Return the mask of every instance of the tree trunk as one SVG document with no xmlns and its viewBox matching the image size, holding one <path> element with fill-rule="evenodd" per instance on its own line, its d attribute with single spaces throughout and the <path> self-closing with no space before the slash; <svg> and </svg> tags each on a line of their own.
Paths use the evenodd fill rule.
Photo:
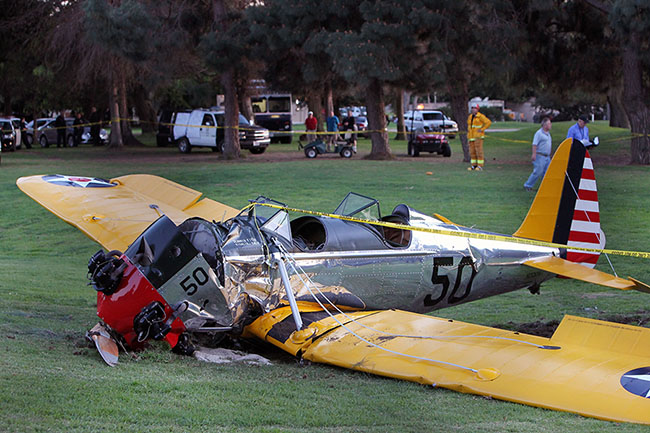
<svg viewBox="0 0 650 433">
<path fill-rule="evenodd" d="M 239 124 L 238 120 L 239 116 L 238 102 L 236 86 L 235 72 L 232 68 L 221 73 L 221 81 L 224 89 L 225 105 L 224 154 L 225 158 L 230 159 L 239 159 L 241 156 L 241 150 L 239 140 Z"/>
<path fill-rule="evenodd" d="M 225 118 L 224 141 L 224 157 L 228 159 L 239 159 L 241 156 L 241 149 L 239 141 L 239 104 L 237 94 L 237 80 L 235 68 L 231 67 L 221 73 L 221 82 L 224 89 Z M 227 31 L 229 25 L 227 11 L 226 0 L 213 0 L 214 22 L 219 31 Z"/>
<path fill-rule="evenodd" d="M 239 111 L 242 115 L 252 123 L 254 123 L 254 116 L 251 99 L 250 95 L 246 86 L 238 86 L 238 91 Z"/>
<path fill-rule="evenodd" d="M 309 110 L 313 112 L 317 120 L 317 131 L 322 132 L 323 130 L 323 123 L 326 117 L 323 112 L 322 95 L 322 91 L 320 88 L 319 90 L 311 92 L 307 95 L 307 99 Z"/>
<path fill-rule="evenodd" d="M 336 114 L 333 99 L 333 91 L 330 83 L 329 82 L 326 84 L 325 93 L 326 113 L 325 118 L 329 117 L 331 113 L 332 113 Z"/>
<path fill-rule="evenodd" d="M 398 119 L 397 126 L 397 132 L 395 140 L 406 140 L 406 131 L 404 121 L 404 99 L 405 95 L 404 90 L 400 88 L 397 90 L 395 103 L 397 119 Z"/>
<path fill-rule="evenodd" d="M 455 77 L 454 80 L 447 80 L 447 86 L 450 97 L 450 103 L 453 116 L 458 125 L 459 131 L 459 137 L 461 142 L 463 153 L 463 162 L 470 162 L 470 158 L 467 134 L 467 126 L 468 108 L 467 104 L 469 99 L 468 84 L 464 74 L 459 66 L 455 64 L 447 64 L 447 77 Z"/>
<path fill-rule="evenodd" d="M 34 146 L 35 147 L 39 145 L 39 138 L 40 132 L 37 127 L 36 125 L 37 121 L 36 121 L 39 116 L 38 112 L 35 109 L 32 114 L 33 123 L 33 127 L 32 146 Z"/>
<path fill-rule="evenodd" d="M 124 145 L 129 146 L 140 146 L 143 144 L 133 135 L 130 122 L 130 116 L 131 112 L 128 108 L 126 78 L 123 72 L 120 77 L 119 101 L 120 109 L 120 126 Z"/>
<path fill-rule="evenodd" d="M 468 93 L 463 94 L 457 93 L 451 93 L 450 103 L 453 115 L 458 125 L 459 131 L 459 137 L 461 142 L 463 153 L 463 162 L 470 162 L 469 146 L 467 136 L 467 123 L 468 109 L 467 105 L 468 97 Z"/>
<path fill-rule="evenodd" d="M 115 75 L 115 68 L 111 76 L 111 86 L 109 96 L 109 103 L 111 119 L 111 133 L 109 139 L 109 148 L 122 148 L 123 144 L 120 124 L 119 120 L 120 116 L 119 109 L 119 104 L 118 91 L 119 85 L 117 77 Z"/>
<path fill-rule="evenodd" d="M 610 113 L 609 126 L 611 127 L 630 128 L 629 120 L 625 111 L 625 108 L 622 102 L 622 95 L 623 91 L 622 86 L 617 85 L 609 88 L 607 95 L 607 100 L 609 105 Z"/>
<path fill-rule="evenodd" d="M 247 119 L 252 123 L 254 123 L 254 114 L 252 108 L 252 104 L 251 99 L 249 95 L 239 96 L 239 110 L 242 114 Z"/>
<path fill-rule="evenodd" d="M 371 152 L 367 158 L 370 159 L 391 159 L 392 157 L 388 141 L 388 135 L 386 130 L 385 104 L 382 83 L 374 78 L 366 90 L 366 96 L 369 127 L 372 145 Z"/>
<path fill-rule="evenodd" d="M 134 100 L 136 111 L 140 119 L 140 123 L 143 133 L 152 133 L 156 131 L 155 125 L 157 120 L 156 114 L 151 99 L 148 97 L 146 89 L 142 85 L 138 85 L 135 91 L 134 96 L 135 96 Z"/>
<path fill-rule="evenodd" d="M 650 138 L 648 135 L 650 128 L 650 109 L 645 103 L 648 90 L 643 83 L 642 73 L 640 61 L 637 50 L 640 45 L 640 38 L 638 33 L 633 33 L 630 38 L 623 48 L 623 77 L 624 81 L 623 98 L 628 118 L 630 122 L 631 131 L 634 136 L 631 140 L 631 163 L 650 165 Z"/>
</svg>

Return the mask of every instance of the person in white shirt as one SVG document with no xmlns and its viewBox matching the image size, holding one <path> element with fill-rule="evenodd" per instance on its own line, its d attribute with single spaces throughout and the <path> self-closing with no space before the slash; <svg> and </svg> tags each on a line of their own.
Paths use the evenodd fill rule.
<svg viewBox="0 0 650 433">
<path fill-rule="evenodd" d="M 545 116 L 542 120 L 540 129 L 535 133 L 532 144 L 532 154 L 531 159 L 533 166 L 533 171 L 524 185 L 524 188 L 528 191 L 532 190 L 538 179 L 543 178 L 551 161 L 552 141 L 550 133 L 551 125 L 551 119 Z"/>
</svg>

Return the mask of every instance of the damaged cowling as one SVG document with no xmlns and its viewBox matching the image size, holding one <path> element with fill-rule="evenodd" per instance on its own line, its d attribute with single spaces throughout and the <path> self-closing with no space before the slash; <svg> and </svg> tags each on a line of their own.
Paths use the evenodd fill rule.
<svg viewBox="0 0 650 433">
<path fill-rule="evenodd" d="M 233 317 L 222 291 L 222 265 L 219 249 L 219 242 L 215 225 L 199 219 L 188 220 L 178 228 L 167 216 L 162 216 L 141 234 L 121 257 L 116 257 L 120 252 L 96 253 L 88 264 L 93 285 L 98 291 L 98 315 L 106 324 L 123 337 L 128 345 L 138 348 L 147 338 L 166 339 L 174 348 L 185 331 L 229 330 L 233 326 Z"/>
<path fill-rule="evenodd" d="M 120 257 L 122 253 L 116 250 L 104 253 L 101 249 L 90 258 L 88 265 L 88 276 L 90 283 L 96 291 L 101 292 L 106 295 L 112 295 L 118 288 L 127 265 Z"/>
</svg>

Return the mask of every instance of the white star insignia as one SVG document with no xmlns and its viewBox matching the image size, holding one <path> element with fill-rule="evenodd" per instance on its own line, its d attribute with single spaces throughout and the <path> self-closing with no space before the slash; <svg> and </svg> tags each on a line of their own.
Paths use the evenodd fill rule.
<svg viewBox="0 0 650 433">
<path fill-rule="evenodd" d="M 650 382 L 650 374 L 641 374 L 637 375 L 624 375 L 623 377 L 628 379 L 639 380 L 647 382 Z M 649 389 L 645 396 L 646 398 L 650 398 L 650 389 Z"/>
</svg>

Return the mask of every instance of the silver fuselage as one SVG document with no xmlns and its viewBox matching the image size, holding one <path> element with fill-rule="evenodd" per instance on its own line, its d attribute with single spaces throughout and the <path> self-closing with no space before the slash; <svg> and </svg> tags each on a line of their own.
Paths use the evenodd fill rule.
<svg viewBox="0 0 650 433">
<path fill-rule="evenodd" d="M 298 300 L 313 301 L 314 295 L 337 304 L 354 308 L 379 309 L 394 308 L 423 313 L 523 288 L 537 289 L 541 283 L 555 275 L 520 264 L 528 260 L 561 253 L 558 249 L 520 244 L 499 240 L 467 238 L 467 233 L 491 233 L 448 224 L 408 208 L 408 224 L 413 227 L 451 231 L 460 236 L 413 230 L 404 245 L 390 245 L 383 237 L 385 232 L 369 224 L 344 221 L 326 217 L 312 218 L 311 225 L 319 225 L 324 234 L 322 244 L 312 248 L 298 247 L 294 239 L 278 237 L 289 273 L 292 289 Z M 276 269 L 269 260 L 268 249 L 259 241 L 263 237 L 267 243 L 272 236 L 267 233 L 263 236 L 253 225 L 233 224 L 227 237 L 221 245 L 224 265 L 224 281 L 222 292 L 229 304 L 233 304 L 244 293 L 268 311 L 286 301 L 285 288 Z"/>
</svg>

